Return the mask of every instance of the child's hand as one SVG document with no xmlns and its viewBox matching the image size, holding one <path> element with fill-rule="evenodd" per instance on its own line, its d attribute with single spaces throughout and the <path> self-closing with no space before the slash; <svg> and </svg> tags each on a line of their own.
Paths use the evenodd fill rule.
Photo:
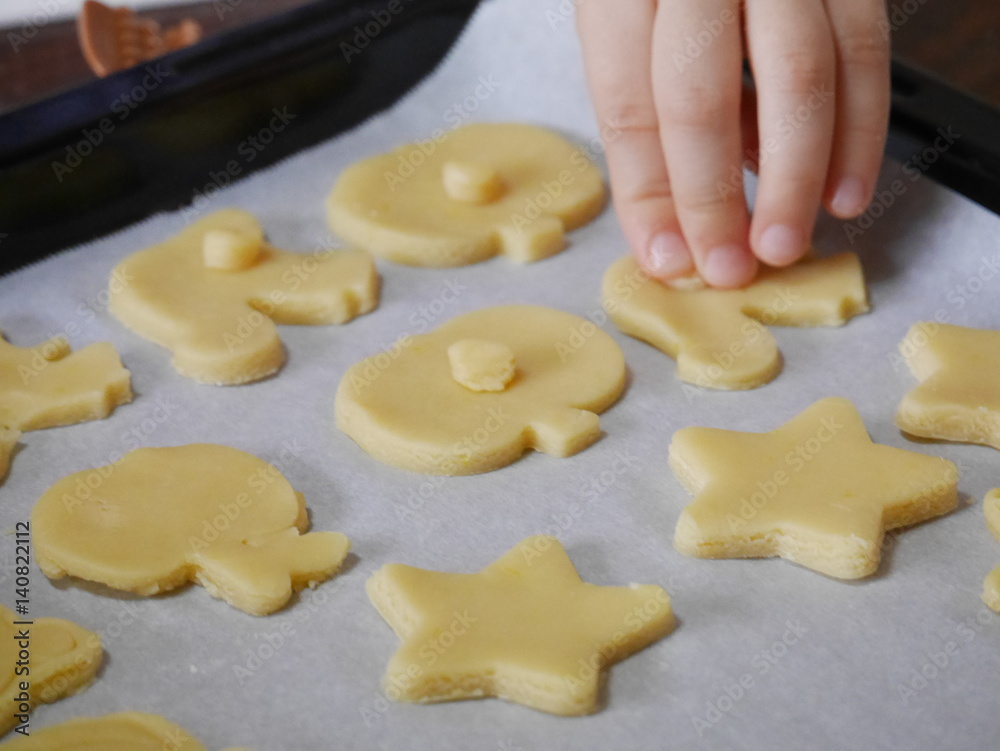
<svg viewBox="0 0 1000 751">
<path fill-rule="evenodd" d="M 739 287 L 752 279 L 758 260 L 781 267 L 799 259 L 808 247 L 819 203 L 841 219 L 861 214 L 870 199 L 882 157 L 889 110 L 889 41 L 883 0 L 651 0 L 579 0 L 577 20 L 593 102 L 602 125 L 621 132 L 608 138 L 607 154 L 615 205 L 625 234 L 640 263 L 661 279 L 676 277 L 697 269 L 710 285 Z M 748 215 L 741 178 L 743 162 L 757 163 L 759 142 L 759 180 L 752 223 Z M 752 62 L 757 96 L 741 96 L 741 69 L 744 55 Z"/>
</svg>

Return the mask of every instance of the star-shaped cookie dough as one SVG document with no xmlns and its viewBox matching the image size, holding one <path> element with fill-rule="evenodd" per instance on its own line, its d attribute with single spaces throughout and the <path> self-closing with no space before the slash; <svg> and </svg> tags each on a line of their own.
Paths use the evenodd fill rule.
<svg viewBox="0 0 1000 751">
<path fill-rule="evenodd" d="M 409 144 L 394 151 L 360 161 L 342 172 L 326 202 L 328 220 L 333 231 L 349 242 L 379 256 L 407 265 L 445 267 L 475 263 L 501 253 L 518 262 L 538 261 L 565 248 L 564 233 L 589 222 L 604 208 L 605 192 L 601 174 L 581 149 L 547 129 L 521 124 L 481 123 L 460 127 L 425 143 Z"/>
<path fill-rule="evenodd" d="M 294 591 L 330 578 L 348 554 L 348 538 L 336 532 L 305 533 L 309 525 L 305 501 L 273 465 L 237 449 L 208 443 L 164 448 L 143 448 L 130 452 L 113 465 L 76 473 L 60 479 L 38 500 L 31 516 L 35 555 L 41 570 L 52 579 L 72 575 L 145 596 L 168 591 L 188 581 L 197 581 L 213 595 L 253 615 L 266 615 L 284 606 Z"/>
<path fill-rule="evenodd" d="M 914 376 L 921 383 L 905 395 L 897 411 L 896 423 L 904 431 L 921 437 L 981 444 L 1000 449 L 1000 331 L 974 329 L 932 322 L 922 322 L 913 325 L 900 345 L 900 350 Z"/>
<path fill-rule="evenodd" d="M 647 342 L 676 359 L 679 379 L 704 388 L 735 390 L 756 388 L 774 379 L 781 370 L 781 355 L 767 325 L 814 326 L 836 326 L 869 309 L 861 267 L 856 254 L 843 253 L 825 258 L 809 258 L 783 269 L 763 267 L 756 280 L 743 289 L 727 290 L 670 286 L 654 280 L 629 257 L 618 259 L 605 274 L 602 287 L 603 305 L 621 331 Z"/>
<path fill-rule="evenodd" d="M 546 536 L 529 537 L 476 574 L 445 573 L 387 563 L 370 577 L 366 586 L 371 601 L 402 641 L 387 668 L 383 683 L 389 698 L 424 703 L 483 697 L 498 697 L 558 715 L 580 715 L 595 712 L 604 669 L 668 634 L 675 623 L 666 591 L 655 585 L 601 586 L 583 582 L 557 539 Z"/>
<path fill-rule="evenodd" d="M 157 715 L 137 712 L 124 712 L 91 718 L 78 718 L 53 726 L 40 729 L 32 729 L 30 735 L 13 740 L 0 746 L 5 751 L 206 751 L 205 747 L 182 728 Z M 230 748 L 226 751 L 249 751 L 246 749 Z"/>
<path fill-rule="evenodd" d="M 418 472 L 442 475 L 468 475 L 493 470 L 511 463 L 529 448 L 560 458 L 582 451 L 601 435 L 598 414 L 616 402 L 625 385 L 625 359 L 613 339 L 588 320 L 552 308 L 518 305 L 487 308 L 457 317 L 430 334 L 403 338 L 389 351 L 372 356 L 349 368 L 340 382 L 335 399 L 336 425 L 378 461 Z"/>
<path fill-rule="evenodd" d="M 131 401 L 130 373 L 123 366 L 112 344 L 105 342 L 93 343 L 73 353 L 65 337 L 56 337 L 34 347 L 22 348 L 11 344 L 0 336 L 0 425 L 23 431 L 30 431 L 100 419 L 108 416 L 117 406 Z"/>
<path fill-rule="evenodd" d="M 317 325 L 343 323 L 376 307 L 378 296 L 378 277 L 370 257 L 362 251 L 342 251 L 325 248 L 309 254 L 284 252 L 265 242 L 259 222 L 247 212 L 230 208 L 210 214 L 162 243 L 129 256 L 114 269 L 109 287 L 111 312 L 131 330 L 171 350 L 175 369 L 181 374 L 201 382 L 218 385 L 232 385 L 258 380 L 278 371 L 286 357 L 275 324 Z"/>
<path fill-rule="evenodd" d="M 832 577 L 848 579 L 864 577 L 874 572 L 879 564 L 883 534 L 888 530 L 918 523 L 950 511 L 957 505 L 957 467 L 947 460 L 873 443 L 852 403 L 843 398 L 827 398 L 815 403 L 779 429 L 766 433 L 748 433 L 701 427 L 684 428 L 674 433 L 669 458 L 671 469 L 696 498 L 681 514 L 675 531 L 675 546 L 681 553 L 704 558 L 738 558 L 779 556 Z"/>
<path fill-rule="evenodd" d="M 93 679 L 101 661 L 103 653 L 99 636 L 69 621 L 57 618 L 35 618 L 29 622 L 0 605 L 0 701 L 5 710 L 0 716 L 0 736 L 27 720 L 28 713 L 39 703 L 52 703 L 64 697 L 73 695 L 87 687 Z"/>
<path fill-rule="evenodd" d="M 984 512 L 988 528 L 1000 542 L 1000 488 L 995 488 L 987 493 L 984 499 Z M 993 610 L 1000 612 L 1000 567 L 997 567 L 985 578 L 982 597 L 983 601 Z"/>
</svg>

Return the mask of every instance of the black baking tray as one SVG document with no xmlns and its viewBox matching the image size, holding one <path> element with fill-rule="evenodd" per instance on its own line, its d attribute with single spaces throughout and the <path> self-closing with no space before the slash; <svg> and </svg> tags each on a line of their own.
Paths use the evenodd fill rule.
<svg viewBox="0 0 1000 751">
<path fill-rule="evenodd" d="M 0 116 L 0 273 L 109 232 L 154 213 L 191 204 L 262 167 L 352 127 L 392 104 L 434 68 L 450 49 L 478 4 L 477 0 L 321 0 L 209 38 L 198 44 Z M 994 211 L 1000 213 L 1000 111 L 899 60 L 894 60 L 889 154 Z"/>
</svg>

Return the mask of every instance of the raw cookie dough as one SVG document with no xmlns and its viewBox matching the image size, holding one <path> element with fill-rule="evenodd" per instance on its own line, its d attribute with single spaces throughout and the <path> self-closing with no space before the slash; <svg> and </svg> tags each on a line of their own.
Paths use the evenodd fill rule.
<svg viewBox="0 0 1000 751">
<path fill-rule="evenodd" d="M 0 745 L 6 751 L 206 751 L 204 746 L 178 726 L 157 715 L 135 712 L 124 712 L 95 718 L 79 718 L 39 730 L 33 728 L 30 735 Z M 248 751 L 234 748 L 227 751 Z"/>
<path fill-rule="evenodd" d="M 400 339 L 391 351 L 370 357 L 351 367 L 340 382 L 335 401 L 336 425 L 378 461 L 426 474 L 463 475 L 486 472 L 508 465 L 530 448 L 561 458 L 585 449 L 601 435 L 598 414 L 615 402 L 625 386 L 625 360 L 615 341 L 589 321 L 551 308 L 522 305 L 487 308 L 454 318 L 430 334 Z M 515 375 L 506 381 L 509 362 L 504 347 L 511 353 Z M 480 340 L 476 348 L 461 344 L 469 339 Z M 479 388 L 503 384 L 501 392 Z M 480 358 L 471 350 L 478 349 L 488 355 Z M 496 344 L 483 350 L 483 340 Z M 459 346 L 456 365 L 455 344 Z"/>
<path fill-rule="evenodd" d="M 73 353 L 65 337 L 56 337 L 34 347 L 23 348 L 12 345 L 0 336 L 0 425 L 23 431 L 30 431 L 105 418 L 118 406 L 131 401 L 130 373 L 123 366 L 112 344 L 105 342 L 93 343 Z"/>
<path fill-rule="evenodd" d="M 548 129 L 522 124 L 480 123 L 457 128 L 434 141 L 406 145 L 391 152 L 363 160 L 343 170 L 326 202 L 329 225 L 343 239 L 374 254 L 402 264 L 445 268 L 479 262 L 501 253 L 518 262 L 536 261 L 561 251 L 565 245 L 564 233 L 588 223 L 600 213 L 606 199 L 602 176 L 582 150 Z"/>
<path fill-rule="evenodd" d="M 69 621 L 56 618 L 33 618 L 28 622 L 5 607 L 0 605 L 0 705 L 5 709 L 0 715 L 0 736 L 23 722 L 17 715 L 27 715 L 38 703 L 51 703 L 85 689 L 92 681 L 101 662 L 103 652 L 99 636 Z M 27 666 L 31 671 L 17 676 L 15 669 L 17 665 Z"/>
<path fill-rule="evenodd" d="M 986 517 L 987 526 L 1000 542 L 1000 488 L 995 488 L 987 493 L 984 499 L 984 513 Z M 992 609 L 1000 613 L 1000 567 L 997 567 L 985 578 L 982 597 L 983 601 Z"/>
<path fill-rule="evenodd" d="M 309 526 L 304 497 L 295 491 L 277 468 L 254 456 L 223 445 L 193 444 L 167 448 L 143 448 L 130 452 L 114 465 L 76 473 L 60 480 L 39 499 L 31 515 L 35 555 L 42 572 L 54 580 L 68 574 L 145 596 L 170 590 L 188 581 L 197 581 L 213 595 L 253 615 L 265 615 L 285 606 L 293 591 L 330 578 L 344 559 L 350 546 L 344 534 L 329 532 L 302 534 Z"/>
<path fill-rule="evenodd" d="M 957 467 L 947 460 L 873 443 L 853 405 L 844 398 L 828 398 L 818 401 L 778 429 L 767 433 L 749 433 L 702 427 L 683 428 L 674 434 L 668 460 L 676 476 L 697 497 L 681 514 L 675 532 L 675 548 L 684 554 L 707 558 L 742 558 L 779 556 L 832 577 L 851 579 L 867 576 L 878 568 L 884 531 L 925 521 L 954 509 L 957 503 Z"/>
<path fill-rule="evenodd" d="M 781 371 L 781 355 L 766 325 L 836 326 L 869 309 L 862 272 L 856 253 L 843 253 L 825 258 L 809 258 L 787 268 L 763 267 L 755 281 L 745 288 L 733 290 L 672 288 L 651 278 L 631 257 L 620 258 L 608 270 L 603 278 L 602 297 L 605 309 L 623 332 L 647 342 L 676 359 L 678 378 L 701 387 L 732 390 L 756 388 L 772 380 Z"/>
<path fill-rule="evenodd" d="M 560 542 L 551 536 L 529 537 L 477 574 L 443 573 L 397 564 L 386 564 L 372 575 L 365 586 L 372 602 L 403 642 L 390 660 L 383 682 L 387 695 L 407 701 L 425 703 L 491 696 L 559 715 L 581 715 L 596 712 L 603 669 L 667 635 L 675 625 L 669 598 L 664 589 L 653 585 L 603 586 L 582 582 Z"/>
<path fill-rule="evenodd" d="M 176 371 L 188 377 L 208 384 L 231 385 L 258 380 L 278 371 L 286 357 L 274 324 L 302 324 L 311 325 L 343 323 L 376 307 L 378 295 L 378 277 L 370 257 L 365 252 L 321 250 L 309 255 L 278 250 L 264 241 L 261 226 L 250 213 L 230 208 L 210 214 L 162 243 L 129 256 L 112 273 L 109 308 L 114 315 L 133 331 L 171 350 Z"/>
<path fill-rule="evenodd" d="M 900 350 L 912 373 L 921 383 L 904 396 L 896 415 L 896 423 L 902 430 L 920 437 L 975 443 L 1000 448 L 1000 331 L 973 329 L 933 322 L 914 323 L 900 345 Z"/>
</svg>

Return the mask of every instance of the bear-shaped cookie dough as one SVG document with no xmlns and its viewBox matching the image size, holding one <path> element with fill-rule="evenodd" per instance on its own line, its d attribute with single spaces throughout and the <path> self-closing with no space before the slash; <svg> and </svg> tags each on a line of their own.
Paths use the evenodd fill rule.
<svg viewBox="0 0 1000 751">
<path fill-rule="evenodd" d="M 65 337 L 55 337 L 37 346 L 23 348 L 10 344 L 0 334 L 0 426 L 23 431 L 31 431 L 105 418 L 118 406 L 131 401 L 130 373 L 123 366 L 113 345 L 107 342 L 94 343 L 73 352 Z"/>
<path fill-rule="evenodd" d="M 274 324 L 317 325 L 343 323 L 376 307 L 378 295 L 378 277 L 370 257 L 362 251 L 338 251 L 325 248 L 308 255 L 277 250 L 264 240 L 261 226 L 251 214 L 234 208 L 212 213 L 165 241 L 127 257 L 113 271 L 109 306 L 112 313 L 133 331 L 171 350 L 175 369 L 187 377 L 209 384 L 232 385 L 259 380 L 278 371 L 286 357 Z"/>
<path fill-rule="evenodd" d="M 429 334 L 401 338 L 391 350 L 352 365 L 339 384 L 335 401 L 336 425 L 376 459 L 394 466 L 428 474 L 465 475 L 490 471 L 509 464 L 529 448 L 558 457 L 570 456 L 592 444 L 600 435 L 599 414 L 615 402 L 625 386 L 625 365 L 621 350 L 611 338 L 590 321 L 555 309 L 526 305 L 487 308 L 459 316 Z"/>
<path fill-rule="evenodd" d="M 349 242 L 385 259 L 414 266 L 445 267 L 476 263 L 501 253 L 518 262 L 538 261 L 565 248 L 565 232 L 584 225 L 599 214 L 606 200 L 602 176 L 583 150 L 545 128 L 516 123 L 480 123 L 457 128 L 430 141 L 402 146 L 394 151 L 357 162 L 342 172 L 326 202 L 328 221 L 333 231 Z"/>
<path fill-rule="evenodd" d="M 78 718 L 53 726 L 40 729 L 32 728 L 30 735 L 13 740 L 0 746 L 5 751 L 206 751 L 205 747 L 183 729 L 158 715 L 136 712 L 124 712 L 92 718 Z M 250 751 L 246 749 L 232 748 L 225 751 Z"/>
<path fill-rule="evenodd" d="M 24 618 L 0 605 L 0 701 L 5 710 L 0 716 L 0 735 L 19 725 L 27 726 L 29 722 L 28 714 L 38 703 L 51 703 L 85 689 L 92 681 L 101 662 L 103 653 L 100 636 L 69 621 L 57 618 Z"/>
<path fill-rule="evenodd" d="M 623 332 L 647 342 L 676 359 L 679 379 L 704 388 L 733 390 L 757 388 L 774 379 L 781 370 L 781 355 L 767 325 L 836 326 L 869 309 L 862 271 L 856 254 L 844 253 L 825 258 L 808 258 L 787 268 L 763 268 L 757 278 L 744 289 L 722 289 L 700 288 L 697 284 L 667 285 L 654 280 L 629 257 L 619 259 L 608 270 L 603 278 L 602 297 L 606 311 Z"/>
<path fill-rule="evenodd" d="M 195 444 L 165 448 L 143 448 L 130 452 L 113 465 L 76 473 L 60 479 L 39 499 L 31 515 L 35 554 L 41 570 L 52 579 L 68 574 L 145 596 L 167 591 L 191 580 L 203 585 L 209 593 L 250 614 L 265 615 L 285 606 L 294 591 L 329 578 L 339 568 L 349 549 L 347 537 L 334 531 L 303 534 L 309 525 L 304 499 L 273 465 L 237 449 L 213 444 Z"/>
</svg>

